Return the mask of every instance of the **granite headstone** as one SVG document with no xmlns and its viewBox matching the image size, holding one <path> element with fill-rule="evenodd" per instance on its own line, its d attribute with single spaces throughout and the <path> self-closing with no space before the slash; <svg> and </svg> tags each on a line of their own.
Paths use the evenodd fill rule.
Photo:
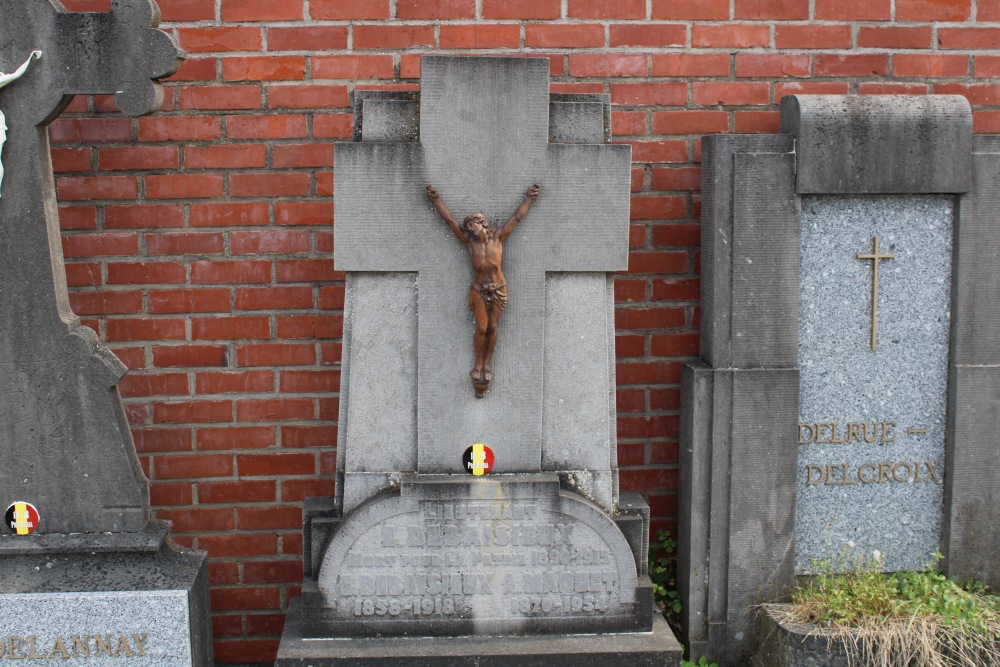
<svg viewBox="0 0 1000 667">
<path fill-rule="evenodd" d="M 121 111 L 134 116 L 155 111 L 163 101 L 162 91 L 154 80 L 174 72 L 184 56 L 172 39 L 157 29 L 159 10 L 152 0 L 113 0 L 110 12 L 69 13 L 55 0 L 0 0 L 0 70 L 18 75 L 0 88 L 0 104 L 8 134 L 0 156 L 4 166 L 0 213 L 6 229 L 0 241 L 0 321 L 0 495 L 0 504 L 9 516 L 0 538 L 0 567 L 4 572 L 4 590 L 0 592 L 0 622 L 8 636 L 3 650 L 11 657 L 78 657 L 87 653 L 106 662 L 141 654 L 150 665 L 211 664 L 205 554 L 178 551 L 167 539 L 167 524 L 149 521 L 148 485 L 138 461 L 117 388 L 126 368 L 73 313 L 68 302 L 47 128 L 76 94 L 113 94 Z"/>
<path fill-rule="evenodd" d="M 602 95 L 549 97 L 546 59 L 424 57 L 419 96 L 358 93 L 356 141 L 335 147 L 336 267 L 348 271 L 337 497 L 311 501 L 305 514 L 305 583 L 301 606 L 290 610 L 278 665 L 380 665 L 406 657 L 427 665 L 564 664 L 592 651 L 604 654 L 602 664 L 677 664 L 680 651 L 658 613 L 655 622 L 647 568 L 648 508 L 639 495 L 617 493 L 612 271 L 626 268 L 630 148 L 609 143 L 608 100 Z M 509 292 L 493 364 L 493 381 L 482 399 L 470 387 L 473 319 L 468 307 L 472 273 L 466 252 L 425 197 L 425 184 L 433 184 L 459 219 L 479 209 L 493 222 L 510 215 L 533 182 L 542 188 L 536 203 L 505 244 L 504 266 Z M 491 450 L 494 462 L 484 475 L 469 467 L 463 453 L 472 446 Z M 623 633 L 601 650 L 593 637 L 608 632 Z M 343 637 L 353 637 L 350 655 L 341 650 Z M 409 637 L 434 637 L 417 646 Z"/>
<path fill-rule="evenodd" d="M 998 233 L 985 214 L 997 141 L 973 137 L 969 103 L 959 96 L 788 96 L 781 104 L 781 133 L 775 136 L 721 135 L 703 138 L 702 308 L 702 362 L 685 367 L 683 385 L 679 583 L 684 604 L 683 625 L 691 653 L 729 664 L 743 664 L 754 649 L 753 620 L 758 605 L 787 597 L 797 576 L 822 566 L 873 566 L 888 570 L 928 567 L 936 550 L 944 554 L 944 571 L 956 578 L 976 577 L 992 584 L 1000 577 L 998 564 L 996 452 L 981 435 L 998 427 L 1000 397 L 988 382 L 1000 373 L 1000 355 L 994 334 L 1000 300 L 996 293 L 997 265 L 985 248 L 996 248 Z"/>
</svg>

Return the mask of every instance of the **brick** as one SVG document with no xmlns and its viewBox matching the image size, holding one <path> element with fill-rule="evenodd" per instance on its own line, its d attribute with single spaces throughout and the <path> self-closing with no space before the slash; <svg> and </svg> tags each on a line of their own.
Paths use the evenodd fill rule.
<svg viewBox="0 0 1000 667">
<path fill-rule="evenodd" d="M 223 589 L 218 588 L 210 590 L 210 600 L 212 611 L 256 609 L 274 609 L 280 607 L 280 588 L 259 588 L 239 587 L 241 588 Z"/>
<path fill-rule="evenodd" d="M 182 47 L 189 52 L 219 52 L 242 51 L 259 51 L 262 47 L 261 29 L 257 27 L 223 26 L 178 28 L 177 37 Z"/>
<path fill-rule="evenodd" d="M 138 183 L 136 177 L 126 176 L 104 176 L 64 177 L 57 178 L 57 195 L 59 200 L 64 202 L 73 201 L 116 200 L 131 200 L 138 198 Z"/>
<path fill-rule="evenodd" d="M 273 662 L 276 657 L 279 644 L 279 639 L 242 639 L 231 641 L 213 641 L 213 653 L 216 660 L 221 664 L 236 663 L 258 662 L 262 660 Z"/>
<path fill-rule="evenodd" d="M 155 478 L 162 479 L 219 477 L 232 476 L 234 468 L 232 455 L 224 454 L 187 454 L 171 456 L 159 456 L 154 459 Z"/>
<path fill-rule="evenodd" d="M 1000 3 L 996 0 L 979 0 L 977 3 L 977 19 L 981 22 L 995 22 L 1000 21 Z"/>
<path fill-rule="evenodd" d="M 700 281 L 696 278 L 683 278 L 679 279 L 657 279 L 652 281 L 651 288 L 652 290 L 651 295 L 653 300 L 684 301 L 697 301 L 700 297 Z"/>
<path fill-rule="evenodd" d="M 291 21 L 303 19 L 303 3 L 295 2 L 274 2 L 274 0 L 221 0 L 221 15 L 222 21 L 227 23 L 265 21 Z"/>
<path fill-rule="evenodd" d="M 301 80 L 305 79 L 305 69 L 306 65 L 304 56 L 289 56 L 268 55 L 264 56 L 247 56 L 224 58 L 222 62 L 222 70 L 224 81 L 248 81 Z"/>
<path fill-rule="evenodd" d="M 518 19 L 522 20 L 539 19 L 556 19 L 561 17 L 561 0 L 482 0 L 482 18 L 491 19 Z"/>
<path fill-rule="evenodd" d="M 238 317 L 225 317 L 195 318 L 191 320 L 191 334 L 193 340 L 228 340 L 251 339 L 270 339 L 270 318 L 266 316 L 240 316 Z"/>
<path fill-rule="evenodd" d="M 969 57 L 965 55 L 925 54 L 895 54 L 893 58 L 893 75 L 903 77 L 967 77 L 969 66 Z"/>
<path fill-rule="evenodd" d="M 88 144 L 106 142 L 126 142 L 131 140 L 132 136 L 130 119 L 124 118 L 60 118 L 49 124 L 49 131 L 50 141 L 55 144 L 64 143 L 84 143 Z"/>
<path fill-rule="evenodd" d="M 82 229 L 96 229 L 96 208 L 92 206 L 61 206 L 58 211 L 61 230 Z M 107 211 L 115 207 L 105 207 L 105 217 L 107 217 Z"/>
<path fill-rule="evenodd" d="M 92 150 L 88 148 L 84 149 L 57 149 L 51 149 L 51 155 L 54 172 L 59 173 L 90 171 L 92 167 Z"/>
<path fill-rule="evenodd" d="M 893 83 L 871 82 L 863 82 L 858 85 L 858 94 L 884 95 L 889 94 L 906 94 L 923 95 L 929 93 L 929 85 L 920 83 Z"/>
<path fill-rule="evenodd" d="M 302 508 L 291 506 L 252 506 L 250 507 L 241 507 L 237 510 L 239 519 L 239 530 L 284 529 L 302 528 Z M 244 582 L 261 581 L 261 578 L 254 579 L 247 576 L 247 567 L 250 563 L 244 563 Z M 259 570 L 255 570 L 260 578 L 264 576 Z M 301 565 L 297 562 L 290 562 L 291 565 Z M 301 581 L 301 570 L 298 581 Z M 262 565 L 258 561 L 256 565 Z"/>
<path fill-rule="evenodd" d="M 176 82 L 211 81 L 216 80 L 216 59 L 212 57 L 207 57 L 203 58 L 188 58 L 174 74 L 162 80 Z"/>
<path fill-rule="evenodd" d="M 281 108 L 312 108 L 327 109 L 333 107 L 347 107 L 349 102 L 347 85 L 283 85 L 281 86 L 270 86 L 268 90 L 268 108 L 272 109 Z"/>
<path fill-rule="evenodd" d="M 652 162 L 687 162 L 687 142 L 683 140 L 663 140 L 661 141 L 635 141 L 629 142 L 633 149 L 632 157 L 633 163 Z"/>
<path fill-rule="evenodd" d="M 278 283 L 328 281 L 343 278 L 343 273 L 335 271 L 331 257 L 321 259 L 303 259 L 277 260 L 277 279 Z"/>
<path fill-rule="evenodd" d="M 375 49 L 405 49 L 417 46 L 435 46 L 435 35 L 434 27 L 430 25 L 354 25 L 354 48 L 358 50 Z M 484 18 L 491 18 L 484 12 Z"/>
<path fill-rule="evenodd" d="M 891 0 L 815 0 L 815 20 L 861 20 L 866 21 L 889 20 L 890 16 Z"/>
<path fill-rule="evenodd" d="M 336 472 L 336 452 L 334 451 L 320 453 L 320 472 L 323 474 L 332 474 Z"/>
<path fill-rule="evenodd" d="M 307 136 L 306 116 L 297 114 L 269 114 L 265 116 L 230 116 L 226 118 L 226 136 L 235 139 L 260 139 L 271 138 L 275 139 L 294 138 L 303 138 Z"/>
<path fill-rule="evenodd" d="M 471 25 L 442 25 L 440 29 L 440 49 L 479 49 L 518 48 L 520 44 L 521 34 L 520 26 L 515 24 L 484 24 L 479 23 Z"/>
<path fill-rule="evenodd" d="M 274 502 L 276 498 L 276 483 L 272 480 L 241 480 L 237 481 L 223 481 L 203 482 L 198 485 L 198 493 L 199 503 L 233 503 L 256 502 Z"/>
<path fill-rule="evenodd" d="M 633 135 L 641 135 L 645 134 L 647 130 L 646 124 L 647 113 L 640 111 L 629 112 L 623 111 L 612 112 L 612 134 L 617 137 Z"/>
<path fill-rule="evenodd" d="M 104 232 L 73 235 L 63 235 L 62 242 L 64 256 L 68 258 L 79 257 L 113 256 L 122 255 L 133 255 L 138 253 L 138 235 L 134 233 L 118 232 Z"/>
<path fill-rule="evenodd" d="M 699 352 L 699 335 L 696 333 L 677 333 L 675 334 L 654 334 L 651 338 L 651 354 L 654 356 L 696 356 Z"/>
<path fill-rule="evenodd" d="M 199 260 L 191 263 L 191 284 L 236 284 L 267 283 L 271 282 L 271 262 L 263 260 L 229 260 L 225 261 L 213 260 Z"/>
<path fill-rule="evenodd" d="M 762 82 L 692 82 L 692 97 L 695 104 L 708 106 L 721 105 L 767 105 L 770 100 L 770 89 L 769 84 Z"/>
<path fill-rule="evenodd" d="M 1000 111 L 995 111 L 979 110 L 973 112 L 973 128 L 975 133 L 990 134 L 1000 133 Z"/>
<path fill-rule="evenodd" d="M 250 636 L 273 635 L 280 635 L 284 626 L 285 618 L 285 614 L 281 613 L 271 614 L 262 614 L 257 613 L 246 615 L 247 623 L 247 634 Z M 299 565 L 299 577 L 293 581 L 297 582 L 302 580 L 301 569 L 301 565 Z"/>
<path fill-rule="evenodd" d="M 616 367 L 616 374 L 619 386 L 639 384 L 677 384 L 680 380 L 680 364 L 676 362 L 650 362 L 638 362 L 618 363 Z"/>
<path fill-rule="evenodd" d="M 605 30 L 603 26 L 598 24 L 566 24 L 562 25 L 544 24 L 527 24 L 525 28 L 525 46 L 537 48 L 572 48 L 603 47 L 605 43 Z"/>
<path fill-rule="evenodd" d="M 213 312 L 228 312 L 230 308 L 230 290 L 226 288 L 205 288 L 197 289 L 149 290 L 149 313 L 190 313 Z"/>
<path fill-rule="evenodd" d="M 149 340 L 151 341 L 170 340 L 185 340 L 185 323 L 183 319 L 173 318 L 144 318 L 121 318 L 109 319 L 106 324 L 107 328 L 107 341 L 112 342 Z"/>
<path fill-rule="evenodd" d="M 847 82 L 833 82 L 795 81 L 797 82 L 779 83 L 775 83 L 775 104 L 779 103 L 784 96 L 791 95 L 814 94 L 830 94 L 841 95 L 848 94 L 849 90 Z"/>
<path fill-rule="evenodd" d="M 932 30 L 930 26 L 859 26 L 858 31 L 857 43 L 859 47 L 870 48 L 915 49 L 926 49 L 931 47 L 932 41 Z"/>
<path fill-rule="evenodd" d="M 390 0 L 310 0 L 310 14 L 313 19 L 328 20 L 378 19 L 390 19 Z"/>
<path fill-rule="evenodd" d="M 184 209 L 181 205 L 167 204 L 137 204 L 124 206 L 104 206 L 104 229 L 152 229 L 168 227 L 184 227 Z"/>
<path fill-rule="evenodd" d="M 268 27 L 267 32 L 267 51 L 281 51 L 290 50 L 311 52 L 333 50 L 342 50 L 347 49 L 348 31 L 346 26 L 323 26 L 308 25 L 289 27 Z M 315 79 L 315 65 L 316 57 L 313 61 Z M 315 8 L 315 2 L 310 6 Z"/>
<path fill-rule="evenodd" d="M 657 273 L 682 273 L 688 271 L 688 253 L 677 251 L 646 251 L 638 252 L 632 251 L 629 256 L 629 274 Z"/>
<path fill-rule="evenodd" d="M 656 307 L 654 308 L 620 308 L 616 310 L 615 315 L 616 328 L 620 330 L 639 330 L 652 329 L 675 328 L 684 326 L 686 320 L 685 309 L 676 307 Z"/>
<path fill-rule="evenodd" d="M 980 55 L 975 57 L 974 62 L 974 76 L 977 78 L 991 78 L 1000 77 L 1000 56 L 990 56 Z"/>
<path fill-rule="evenodd" d="M 653 113 L 653 133 L 658 134 L 699 134 L 724 133 L 728 131 L 729 127 L 728 113 L 724 111 L 708 110 L 682 110 L 678 111 L 662 111 Z"/>
<path fill-rule="evenodd" d="M 726 25 L 696 25 L 692 27 L 692 36 L 691 43 L 693 47 L 721 47 L 748 48 L 756 46 L 768 46 L 770 42 L 770 29 L 767 25 L 747 24 L 730 24 Z"/>
<path fill-rule="evenodd" d="M 678 469 L 657 469 L 635 470 L 621 470 L 621 491 L 630 491 L 653 489 L 676 490 L 678 486 Z"/>
<path fill-rule="evenodd" d="M 334 145 L 330 144 L 318 143 L 313 142 L 305 144 L 287 144 L 275 145 L 272 149 L 272 169 L 315 167 L 333 168 Z"/>
<path fill-rule="evenodd" d="M 243 173 L 231 174 L 229 178 L 229 192 L 231 197 L 261 197 L 304 196 L 310 193 L 310 177 L 308 173 L 286 173 L 262 172 L 260 173 Z"/>
<path fill-rule="evenodd" d="M 684 167 L 680 168 L 652 168 L 650 188 L 655 191 L 700 190 L 701 176 L 701 170 L 696 167 Z"/>
<path fill-rule="evenodd" d="M 687 27 L 679 24 L 611 24 L 610 29 L 610 47 L 644 46 L 653 48 L 671 46 L 685 46 L 687 39 Z"/>
<path fill-rule="evenodd" d="M 250 561 L 244 564 L 244 581 L 248 583 L 293 582 L 302 582 L 303 569 L 301 560 L 287 560 L 285 561 Z M 301 509 L 294 507 L 274 507 L 270 516 L 264 514 L 268 508 L 253 508 L 240 508 L 240 529 L 250 529 L 248 525 L 244 527 L 244 519 L 249 524 L 287 522 L 297 513 L 301 519 Z M 280 631 L 282 624 L 278 623 L 274 626 Z M 264 526 L 259 527 L 284 527 L 284 525 L 272 526 Z"/>
<path fill-rule="evenodd" d="M 775 46 L 779 49 L 849 49 L 851 45 L 851 27 L 847 25 L 776 25 L 775 30 Z"/>
<path fill-rule="evenodd" d="M 143 262 L 119 262 L 109 263 L 107 267 L 108 284 L 123 285 L 156 284 L 183 284 L 186 280 L 186 271 L 184 265 L 178 262 Z"/>
<path fill-rule="evenodd" d="M 340 372 L 333 370 L 283 370 L 280 374 L 280 380 L 279 391 L 289 393 L 300 393 L 333 392 L 338 391 L 340 384 Z"/>
<path fill-rule="evenodd" d="M 679 421 L 678 416 L 668 416 L 618 417 L 618 437 L 628 439 L 642 439 L 677 435 L 677 425 Z"/>
<path fill-rule="evenodd" d="M 139 374 L 127 374 L 119 384 L 119 389 L 123 398 L 130 398 L 156 396 L 182 396 L 188 394 L 187 373 L 160 373 L 154 374 L 143 373 Z"/>
<path fill-rule="evenodd" d="M 141 312 L 143 307 L 143 298 L 141 290 L 103 290 L 99 292 L 75 292 L 69 295 L 70 304 L 74 312 L 79 315 L 98 315 L 129 314 Z"/>
<path fill-rule="evenodd" d="M 807 20 L 809 16 L 809 0 L 735 0 L 734 9 L 734 18 L 738 20 Z"/>
<path fill-rule="evenodd" d="M 267 225 L 269 221 L 269 206 L 263 202 L 229 202 L 225 203 L 190 204 L 190 226 L 195 227 L 218 227 Z"/>
<path fill-rule="evenodd" d="M 337 55 L 335 56 L 312 56 L 312 76 L 314 80 L 323 79 L 348 79 L 393 78 L 395 73 L 392 55 Z"/>
<path fill-rule="evenodd" d="M 291 343 L 263 343 L 259 344 L 237 344 L 236 353 L 237 366 L 268 366 L 291 365 L 307 365 L 314 364 L 316 360 L 315 346 L 311 344 Z"/>
<path fill-rule="evenodd" d="M 313 118 L 313 136 L 317 138 L 331 138 L 348 139 L 353 137 L 353 114 L 345 113 L 340 114 L 315 114 Z"/>
<path fill-rule="evenodd" d="M 888 56 L 883 54 L 850 54 L 840 55 L 820 54 L 815 57 L 815 73 L 816 77 L 827 76 L 862 76 L 885 75 L 888 71 Z"/>
<path fill-rule="evenodd" d="M 293 475 L 309 475 L 315 473 L 315 456 L 310 453 L 270 453 L 266 454 L 237 454 L 237 464 L 241 476 L 270 476 Z M 303 402 L 305 399 L 294 399 L 298 402 Z"/>
<path fill-rule="evenodd" d="M 226 393 L 252 393 L 273 392 L 275 384 L 273 372 L 265 370 L 252 370 L 250 371 L 235 371 L 201 372 L 196 374 L 195 383 L 195 391 L 200 395 Z"/>
<path fill-rule="evenodd" d="M 750 78 L 808 77 L 810 73 L 810 65 L 811 59 L 810 55 L 757 54 L 741 53 L 735 55 L 735 72 L 737 77 Z"/>
<path fill-rule="evenodd" d="M 179 506 L 192 504 L 193 498 L 192 485 L 189 483 L 161 483 L 149 485 L 150 503 L 155 507 L 170 506 Z"/>
<path fill-rule="evenodd" d="M 149 175 L 144 177 L 146 196 L 153 199 L 176 199 L 215 198 L 222 197 L 224 193 L 224 182 L 222 174 L 208 173 L 204 174 L 183 174 Z"/>
<path fill-rule="evenodd" d="M 138 137 L 140 141 L 148 142 L 165 141 L 206 141 L 216 139 L 221 136 L 221 122 L 218 117 L 210 116 L 190 116 L 168 117 L 159 116 L 157 117 L 146 117 L 138 119 Z"/>
<path fill-rule="evenodd" d="M 980 83 L 975 84 L 953 83 L 943 83 L 935 85 L 935 94 L 953 94 L 965 96 L 973 106 L 983 105 L 984 106 L 995 106 L 1000 105 L 1000 85 Z"/>
<path fill-rule="evenodd" d="M 631 220 L 648 220 L 678 218 L 684 217 L 687 213 L 686 196 L 656 196 L 646 195 L 639 197 L 633 197 L 630 214 Z"/>
<path fill-rule="evenodd" d="M 309 308 L 313 307 L 313 292 L 311 287 L 290 287 L 274 287 L 240 288 L 236 289 L 236 298 L 235 302 L 237 310 L 277 310 Z"/>
<path fill-rule="evenodd" d="M 145 349 L 137 347 L 128 348 L 122 347 L 117 347 L 111 350 L 114 355 L 127 366 L 130 371 L 142 370 L 145 366 Z M 146 407 L 133 404 L 125 404 L 126 413 L 131 409 L 141 408 L 143 411 L 140 420 L 133 420 L 131 414 L 127 414 L 130 423 L 145 423 Z M 74 302 L 74 295 L 71 293 L 70 298 L 71 306 Z M 74 305 L 74 310 L 78 311 Z"/>
<path fill-rule="evenodd" d="M 217 508 L 187 507 L 189 508 L 171 510 L 161 509 L 156 511 L 156 518 L 171 521 L 172 525 L 172 532 L 200 532 L 233 530 L 236 525 L 233 508 Z"/>
<path fill-rule="evenodd" d="M 700 225 L 688 223 L 681 224 L 660 224 L 652 227 L 652 246 L 657 247 L 697 247 L 700 243 Z"/>
<path fill-rule="evenodd" d="M 177 255 L 221 253 L 224 248 L 224 238 L 221 233 L 213 232 L 161 232 L 163 233 L 145 233 L 146 248 L 149 255 Z"/>
<path fill-rule="evenodd" d="M 282 502 L 303 502 L 306 498 L 311 497 L 332 496 L 335 492 L 335 486 L 332 479 L 317 479 L 313 480 L 299 479 L 290 479 L 282 481 L 281 498 Z"/>
<path fill-rule="evenodd" d="M 729 0 L 652 0 L 652 10 L 651 15 L 654 20 L 688 20 L 711 21 L 725 20 L 729 18 Z"/>
<path fill-rule="evenodd" d="M 644 54 L 616 54 L 570 53 L 569 58 L 569 68 L 571 76 L 592 77 L 622 77 L 647 76 L 648 70 L 648 57 Z"/>
<path fill-rule="evenodd" d="M 275 428 L 270 426 L 229 426 L 225 427 L 197 428 L 197 450 L 202 451 L 238 449 L 261 449 L 273 446 L 276 441 Z M 257 500 L 267 500 L 272 499 L 273 495 L 266 498 L 261 497 Z"/>
<path fill-rule="evenodd" d="M 308 231 L 300 230 L 268 230 L 266 231 L 234 231 L 230 233 L 230 250 L 233 255 L 252 254 L 288 254 L 300 252 L 308 252 L 310 248 L 310 239 Z M 332 206 L 327 205 L 330 210 L 330 224 L 332 224 Z M 278 205 L 279 211 L 282 204 L 280 201 Z"/>
<path fill-rule="evenodd" d="M 215 535 L 199 537 L 199 548 L 208 551 L 210 557 L 218 558 L 227 557 L 246 557 L 277 554 L 277 534 L 259 533 L 261 534 L 235 535 Z M 259 660 L 261 654 L 251 655 L 251 660 Z M 216 659 L 221 658 L 216 652 Z"/>
<path fill-rule="evenodd" d="M 687 84 L 678 82 L 660 82 L 656 83 L 611 83 L 611 104 L 627 106 L 681 106 L 685 104 L 687 99 Z"/>
<path fill-rule="evenodd" d="M 275 212 L 275 222 L 280 225 L 333 225 L 333 219 L 334 213 L 332 204 L 328 202 L 277 202 Z"/>
<path fill-rule="evenodd" d="M 103 148 L 98 151 L 98 168 L 102 170 L 136 170 L 175 169 L 179 168 L 179 152 L 176 146 L 129 146 L 118 148 Z"/>
<path fill-rule="evenodd" d="M 161 8 L 162 20 L 173 22 L 191 22 L 215 19 L 216 0 L 169 0 L 169 2 L 164 2 Z"/>
<path fill-rule="evenodd" d="M 966 21 L 971 17 L 972 0 L 896 0 L 895 21 L 932 22 L 951 22 Z"/>
<path fill-rule="evenodd" d="M 652 76 L 663 77 L 696 77 L 728 76 L 730 72 L 730 55 L 724 54 L 670 53 L 672 54 L 653 54 L 651 70 Z"/>
<path fill-rule="evenodd" d="M 153 346 L 152 351 L 154 366 L 161 368 L 174 367 L 194 367 L 223 366 L 227 365 L 227 348 L 222 345 L 189 344 L 187 345 Z"/>
<path fill-rule="evenodd" d="M 396 7 L 396 18 L 403 20 L 425 20 L 474 18 L 476 13 L 475 0 L 397 0 Z"/>
<path fill-rule="evenodd" d="M 311 425 L 309 426 L 285 426 L 281 428 L 282 438 L 282 446 L 286 448 L 321 447 L 335 447 L 337 443 L 337 425 Z"/>
<path fill-rule="evenodd" d="M 68 287 L 95 286 L 102 284 L 100 264 L 95 262 L 72 262 L 65 265 L 66 280 Z"/>
<path fill-rule="evenodd" d="M 253 110 L 261 108 L 261 86 L 247 85 L 208 86 L 179 87 L 180 100 L 178 108 L 186 110 Z"/>
<path fill-rule="evenodd" d="M 342 332 L 343 324 L 343 316 L 339 314 L 329 315 L 282 315 L 277 318 L 278 337 L 284 339 L 312 339 L 339 338 Z"/>
<path fill-rule="evenodd" d="M 939 27 L 937 33 L 937 41 L 939 49 L 961 49 L 965 50 L 972 49 L 976 50 L 995 49 L 1000 48 L 1000 28 L 973 27 L 951 28 Z"/>
<path fill-rule="evenodd" d="M 267 153 L 266 146 L 261 144 L 255 145 L 234 144 L 233 145 L 191 146 L 185 147 L 185 168 L 190 169 L 225 169 L 267 167 Z"/>
<path fill-rule="evenodd" d="M 572 18 L 617 19 L 646 19 L 646 0 L 567 0 L 567 17 Z"/>
</svg>

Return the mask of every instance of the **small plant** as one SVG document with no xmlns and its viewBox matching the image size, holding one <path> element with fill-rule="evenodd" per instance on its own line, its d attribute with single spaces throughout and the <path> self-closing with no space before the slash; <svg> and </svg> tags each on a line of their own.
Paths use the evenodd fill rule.
<svg viewBox="0 0 1000 667">
<path fill-rule="evenodd" d="M 1000 598 L 986 594 L 983 584 L 971 582 L 964 587 L 950 580 L 936 568 L 941 556 L 936 554 L 926 570 L 885 573 L 881 571 L 881 556 L 876 552 L 870 560 L 849 563 L 845 554 L 834 564 L 814 564 L 819 573 L 810 584 L 793 593 L 793 614 L 797 620 L 818 625 L 830 635 L 844 639 L 849 664 L 863 664 L 878 667 L 906 667 L 911 664 L 926 667 L 949 667 L 953 665 L 1000 665 Z"/>
<path fill-rule="evenodd" d="M 677 542 L 672 537 L 670 532 L 666 530 L 658 530 L 656 540 L 651 542 L 649 552 L 649 574 L 654 588 L 654 601 L 661 611 L 668 622 L 676 631 L 680 626 L 680 613 L 682 608 L 680 598 L 676 588 L 676 552 Z"/>
<path fill-rule="evenodd" d="M 698 662 L 694 662 L 685 660 L 682 660 L 681 667 L 720 667 L 717 663 L 713 662 L 709 662 L 705 656 L 701 656 Z"/>
</svg>

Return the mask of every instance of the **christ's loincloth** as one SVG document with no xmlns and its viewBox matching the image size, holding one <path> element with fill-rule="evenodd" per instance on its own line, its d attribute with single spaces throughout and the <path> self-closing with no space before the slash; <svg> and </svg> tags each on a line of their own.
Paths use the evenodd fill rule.
<svg viewBox="0 0 1000 667">
<path fill-rule="evenodd" d="M 469 306 L 471 310 L 474 310 L 474 302 L 475 292 L 478 292 L 482 299 L 488 310 L 496 310 L 502 313 L 507 303 L 508 294 L 505 283 L 483 283 L 478 285 L 474 284 L 471 287 Z"/>
</svg>

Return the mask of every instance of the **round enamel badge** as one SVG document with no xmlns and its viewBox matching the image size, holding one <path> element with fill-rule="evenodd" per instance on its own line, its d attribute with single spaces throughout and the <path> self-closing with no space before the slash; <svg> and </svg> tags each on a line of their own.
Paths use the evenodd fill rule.
<svg viewBox="0 0 1000 667">
<path fill-rule="evenodd" d="M 25 502 L 19 501 L 11 504 L 7 509 L 5 515 L 5 524 L 10 531 L 18 535 L 28 535 L 35 531 L 39 523 L 39 515 L 37 509 L 32 504 Z"/>
<path fill-rule="evenodd" d="M 463 467 L 467 473 L 477 476 L 485 475 L 492 470 L 494 463 L 494 455 L 491 449 L 484 444 L 475 444 L 467 448 L 463 456 Z"/>
</svg>

